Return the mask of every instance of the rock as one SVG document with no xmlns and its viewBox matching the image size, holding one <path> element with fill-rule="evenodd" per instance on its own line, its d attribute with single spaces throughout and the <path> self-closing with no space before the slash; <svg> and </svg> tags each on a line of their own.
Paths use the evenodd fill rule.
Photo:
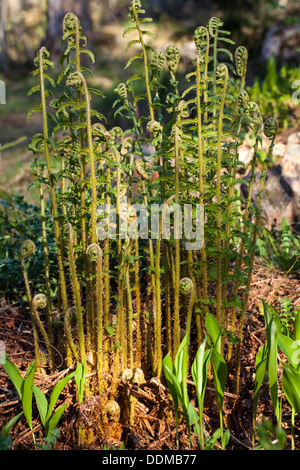
<svg viewBox="0 0 300 470">
<path fill-rule="evenodd" d="M 294 25 L 288 24 L 281 20 L 272 25 L 272 26 L 267 32 L 262 46 L 261 55 L 262 60 L 267 62 L 271 56 L 273 54 L 276 59 L 283 62 L 292 60 L 295 61 L 299 61 L 300 55 L 298 50 L 300 45 L 300 25 Z"/>
<path fill-rule="evenodd" d="M 279 229 L 284 216 L 291 226 L 295 229 L 300 231 L 300 132 L 296 132 L 289 135 L 286 142 L 279 142 L 275 144 L 273 151 L 275 164 L 268 171 L 264 191 L 262 206 L 262 220 L 265 226 L 269 229 L 275 227 Z M 256 179 L 253 188 L 253 199 L 257 204 L 260 188 L 260 177 L 261 173 L 258 169 L 256 172 Z M 251 156 L 250 149 L 243 145 L 239 158 L 246 163 Z M 247 196 L 248 192 L 248 188 L 245 184 L 241 184 L 242 195 Z"/>
</svg>

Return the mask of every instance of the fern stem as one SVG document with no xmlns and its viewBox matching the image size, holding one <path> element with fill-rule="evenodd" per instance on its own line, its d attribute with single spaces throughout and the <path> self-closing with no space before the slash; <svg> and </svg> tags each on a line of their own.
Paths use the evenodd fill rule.
<svg viewBox="0 0 300 470">
<path fill-rule="evenodd" d="M 179 313 L 180 307 L 179 303 L 180 281 L 180 241 L 177 236 L 175 239 L 175 274 L 174 297 L 174 315 L 173 338 L 174 336 L 173 345 L 173 356 L 175 357 L 179 347 L 180 343 L 180 318 Z M 179 147 L 179 130 L 176 124 L 174 127 L 174 141 L 175 163 L 175 195 L 176 203 L 179 203 L 179 159 L 180 152 Z"/>
<path fill-rule="evenodd" d="M 65 279 L 63 255 L 63 244 L 60 225 L 58 217 L 58 212 L 56 195 L 50 159 L 50 156 L 48 140 L 49 140 L 47 118 L 46 95 L 44 81 L 43 54 L 47 49 L 43 46 L 39 52 L 39 64 L 40 86 L 41 105 L 43 122 L 43 132 L 46 164 L 48 175 L 52 205 L 53 216 L 54 218 L 54 228 L 57 251 L 60 283 L 60 293 L 62 301 L 62 305 L 63 313 L 65 314 L 67 310 L 67 291 Z M 67 349 L 67 365 L 71 367 L 71 363 L 69 351 Z"/>
<path fill-rule="evenodd" d="M 70 271 L 74 301 L 76 308 L 77 321 L 79 340 L 80 360 L 83 365 L 86 357 L 85 346 L 84 328 L 83 323 L 83 314 L 82 310 L 80 293 L 79 284 L 76 271 L 76 267 L 74 254 L 73 239 L 73 231 L 72 227 L 70 223 L 67 224 L 68 246 L 68 254 Z"/>
<path fill-rule="evenodd" d="M 221 65 L 224 76 L 222 81 L 223 91 L 221 97 L 218 120 L 217 145 L 217 174 L 216 191 L 217 213 L 217 240 L 216 244 L 217 252 L 217 318 L 222 328 L 224 328 L 224 320 L 222 317 L 222 255 L 221 234 L 222 222 L 221 217 L 222 213 L 221 198 L 221 178 L 222 156 L 222 140 L 223 120 L 223 116 L 225 101 L 227 84 L 228 76 L 228 71 L 226 65 Z"/>
<path fill-rule="evenodd" d="M 205 179 L 205 160 L 203 151 L 202 132 L 202 120 L 201 101 L 200 78 L 200 59 L 201 58 L 197 57 L 196 66 L 196 88 L 197 110 L 197 119 L 198 141 L 198 154 L 199 176 L 199 201 L 200 205 L 205 203 L 204 191 Z M 205 314 L 207 313 L 208 309 L 207 302 L 208 298 L 207 287 L 207 257 L 206 253 L 205 240 L 203 240 L 203 245 L 201 249 L 202 273 L 203 295 L 204 305 L 203 309 Z"/>
<path fill-rule="evenodd" d="M 136 10 L 133 6 L 132 12 L 133 10 L 134 19 L 138 30 L 140 42 L 142 47 L 145 75 L 145 80 L 146 90 L 149 108 L 150 118 L 150 120 L 155 120 L 154 115 L 152 99 L 149 81 L 149 75 L 148 62 L 147 53 L 144 41 L 143 36 L 139 22 L 138 15 Z"/>
</svg>

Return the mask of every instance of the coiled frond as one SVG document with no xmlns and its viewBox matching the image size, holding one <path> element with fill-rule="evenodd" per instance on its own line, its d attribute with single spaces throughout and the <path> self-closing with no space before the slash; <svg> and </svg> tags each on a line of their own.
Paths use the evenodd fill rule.
<svg viewBox="0 0 300 470">
<path fill-rule="evenodd" d="M 228 69 L 226 65 L 222 63 L 218 65 L 216 71 L 216 85 L 217 85 L 222 88 L 227 83 L 228 79 Z"/>
<path fill-rule="evenodd" d="M 124 83 L 120 83 L 114 90 L 120 97 L 122 100 L 126 101 L 128 97 L 128 85 Z"/>
<path fill-rule="evenodd" d="M 215 37 L 216 34 L 218 30 L 222 25 L 223 27 L 223 22 L 217 17 L 213 17 L 209 20 L 208 25 L 208 30 L 211 37 Z"/>
<path fill-rule="evenodd" d="M 115 423 L 116 423 L 119 421 L 120 415 L 120 408 L 119 404 L 115 401 L 113 400 L 109 400 L 106 405 L 106 410 L 108 418 Z"/>
<path fill-rule="evenodd" d="M 201 57 L 203 52 L 203 49 L 206 48 L 209 42 L 209 34 L 207 28 L 203 26 L 200 26 L 195 30 L 194 35 L 194 40 L 199 57 Z"/>
<path fill-rule="evenodd" d="M 278 121 L 274 118 L 269 118 L 265 121 L 264 126 L 264 132 L 267 138 L 274 138 L 276 135 L 278 128 Z"/>
<path fill-rule="evenodd" d="M 194 289 L 194 285 L 191 279 L 186 277 L 187 278 L 182 278 L 180 281 L 180 292 L 184 295 L 186 296 L 191 294 L 193 289 Z"/>
<path fill-rule="evenodd" d="M 166 50 L 166 59 L 169 70 L 173 72 L 176 72 L 179 62 L 180 58 L 180 53 L 178 47 L 175 45 L 169 45 Z"/>
<path fill-rule="evenodd" d="M 135 140 L 131 137 L 127 137 L 123 140 L 121 150 L 120 152 L 122 156 L 127 155 L 127 154 L 129 151 L 133 152 L 135 147 Z"/>
<path fill-rule="evenodd" d="M 248 52 L 247 48 L 243 46 L 240 46 L 236 49 L 235 54 L 235 59 L 236 71 L 237 75 L 241 77 L 245 77 L 247 69 L 248 53 Z"/>
<path fill-rule="evenodd" d="M 246 110 L 245 114 L 249 121 L 254 124 L 259 124 L 262 120 L 258 104 L 254 102 L 249 102 Z"/>
<path fill-rule="evenodd" d="M 243 89 L 244 90 L 241 90 L 237 98 L 237 106 L 239 114 L 243 114 L 246 110 L 248 106 L 249 100 L 250 100 L 249 95 L 247 91 Z"/>
<path fill-rule="evenodd" d="M 47 297 L 43 294 L 38 294 L 34 296 L 32 300 L 33 305 L 38 309 L 44 309 L 47 305 Z"/>
<path fill-rule="evenodd" d="M 146 165 L 144 161 L 140 158 L 138 158 L 135 162 L 135 166 L 137 171 L 144 180 L 148 180 L 149 179 L 149 175 L 147 173 L 146 169 Z"/>
<path fill-rule="evenodd" d="M 88 257 L 91 262 L 96 262 L 98 263 L 101 259 L 103 254 L 102 251 L 101 247 L 98 244 L 94 243 L 88 246 L 86 253 Z"/>
<path fill-rule="evenodd" d="M 20 257 L 21 255 L 23 259 L 29 258 L 28 257 L 35 253 L 36 248 L 35 243 L 31 240 L 28 239 L 23 242 L 20 249 Z"/>
<path fill-rule="evenodd" d="M 154 120 L 155 121 L 149 121 L 147 124 L 147 131 L 153 135 L 155 137 L 160 133 L 162 132 L 162 126 L 159 122 Z"/>
<path fill-rule="evenodd" d="M 163 67 L 165 59 L 165 56 L 163 52 L 164 51 L 156 50 L 153 53 L 151 62 L 150 66 L 156 71 L 156 74 L 159 74 L 161 71 Z"/>
</svg>

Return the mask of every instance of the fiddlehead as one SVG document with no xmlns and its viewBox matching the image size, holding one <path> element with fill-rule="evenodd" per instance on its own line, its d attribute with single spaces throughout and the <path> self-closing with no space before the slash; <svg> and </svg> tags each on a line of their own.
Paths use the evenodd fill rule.
<svg viewBox="0 0 300 470">
<path fill-rule="evenodd" d="M 278 122 L 276 119 L 272 118 L 269 118 L 265 121 L 264 126 L 264 132 L 267 138 L 274 139 L 277 133 L 278 129 Z"/>
<path fill-rule="evenodd" d="M 31 240 L 25 240 L 22 244 L 20 248 L 20 256 L 24 259 L 28 258 L 29 256 L 33 255 L 36 249 L 35 243 Z"/>
<path fill-rule="evenodd" d="M 211 37 L 216 37 L 218 30 L 222 25 L 223 27 L 223 22 L 217 17 L 211 17 L 208 23 L 208 30 Z"/>
<path fill-rule="evenodd" d="M 194 35 L 194 41 L 196 46 L 197 52 L 200 58 L 202 57 L 203 53 L 207 48 L 209 44 L 209 34 L 207 28 L 203 26 L 200 26 L 195 30 Z"/>
<path fill-rule="evenodd" d="M 240 46 L 236 49 L 235 54 L 235 60 L 236 72 L 238 76 L 242 78 L 242 83 L 241 88 L 244 88 L 246 72 L 247 72 L 248 51 L 247 51 L 246 47 L 242 46 Z"/>
<path fill-rule="evenodd" d="M 166 50 L 166 60 L 169 70 L 174 73 L 177 70 L 180 58 L 180 53 L 178 47 L 175 45 L 169 45 Z"/>
<path fill-rule="evenodd" d="M 149 180 L 149 176 L 147 172 L 147 170 L 146 163 L 140 158 L 138 158 L 135 162 L 135 166 L 138 173 L 142 176 L 143 180 Z"/>
</svg>

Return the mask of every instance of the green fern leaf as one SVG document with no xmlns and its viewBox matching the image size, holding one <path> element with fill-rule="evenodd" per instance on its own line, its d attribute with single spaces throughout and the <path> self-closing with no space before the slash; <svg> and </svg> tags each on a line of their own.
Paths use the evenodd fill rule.
<svg viewBox="0 0 300 470">
<path fill-rule="evenodd" d="M 140 40 L 138 39 L 133 40 L 129 41 L 126 47 L 125 52 L 126 53 L 127 53 L 129 49 L 133 46 L 137 44 L 140 44 Z"/>
<path fill-rule="evenodd" d="M 37 105 L 37 106 L 32 108 L 28 113 L 27 118 L 27 122 L 28 122 L 32 114 L 36 113 L 37 112 L 41 112 L 42 110 L 41 104 Z"/>
<path fill-rule="evenodd" d="M 126 69 L 131 65 L 134 60 L 139 59 L 143 59 L 143 55 L 141 52 L 140 54 L 136 54 L 131 57 L 128 61 L 124 68 L 125 69 Z"/>
</svg>

